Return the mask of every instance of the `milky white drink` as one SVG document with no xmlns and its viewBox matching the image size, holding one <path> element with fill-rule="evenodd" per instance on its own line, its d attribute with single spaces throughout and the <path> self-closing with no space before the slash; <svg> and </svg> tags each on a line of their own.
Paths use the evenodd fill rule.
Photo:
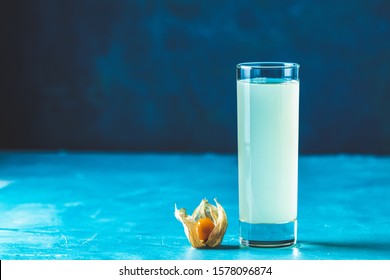
<svg viewBox="0 0 390 280">
<path fill-rule="evenodd" d="M 298 140 L 299 82 L 294 80 L 288 81 L 280 79 L 271 79 L 258 78 L 239 80 L 237 84 L 238 120 L 238 149 L 239 171 L 239 218 L 242 223 L 267 223 L 272 224 L 287 223 L 295 220 L 297 216 L 297 177 L 298 155 Z"/>
</svg>

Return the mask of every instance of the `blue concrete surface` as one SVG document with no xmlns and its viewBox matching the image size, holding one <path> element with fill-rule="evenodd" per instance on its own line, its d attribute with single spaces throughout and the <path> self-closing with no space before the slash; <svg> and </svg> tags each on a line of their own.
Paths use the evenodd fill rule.
<svg viewBox="0 0 390 280">
<path fill-rule="evenodd" d="M 302 156 L 299 160 L 299 212 L 298 243 L 295 247 L 276 249 L 257 249 L 240 247 L 238 237 L 237 177 L 237 159 L 235 155 L 208 154 L 155 154 L 36 152 L 0 152 L 0 259 L 127 259 L 279 259 L 390 259 L 390 157 L 336 155 L 332 156 Z M 200 250 L 192 248 L 185 237 L 182 226 L 173 216 L 174 204 L 192 211 L 204 196 L 211 200 L 215 197 L 224 206 L 230 223 L 222 245 L 219 249 Z"/>
</svg>

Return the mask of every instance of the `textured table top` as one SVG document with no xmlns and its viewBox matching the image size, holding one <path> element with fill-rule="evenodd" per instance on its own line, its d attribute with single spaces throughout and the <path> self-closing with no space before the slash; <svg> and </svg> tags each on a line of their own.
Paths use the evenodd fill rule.
<svg viewBox="0 0 390 280">
<path fill-rule="evenodd" d="M 118 260 L 181 259 L 280 259 L 307 259 L 312 260 L 337 259 L 390 259 L 390 157 L 382 157 L 350 155 L 322 156 L 301 156 L 299 160 L 299 187 L 298 242 L 296 246 L 277 249 L 261 249 L 240 247 L 238 235 L 237 159 L 236 155 L 200 154 L 74 153 L 58 152 L 0 152 L 0 259 L 114 259 Z M 217 249 L 194 249 L 188 243 L 181 224 L 174 218 L 174 204 L 186 208 L 190 214 L 203 198 L 217 198 L 228 214 L 229 226 L 221 247 Z"/>
</svg>

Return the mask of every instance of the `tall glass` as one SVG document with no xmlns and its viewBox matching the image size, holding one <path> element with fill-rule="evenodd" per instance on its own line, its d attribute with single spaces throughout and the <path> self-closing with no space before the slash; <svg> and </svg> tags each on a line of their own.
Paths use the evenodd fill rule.
<svg viewBox="0 0 390 280">
<path fill-rule="evenodd" d="M 297 233 L 298 147 L 299 97 L 299 65 L 295 63 L 273 62 L 251 62 L 237 64 L 237 99 L 238 121 L 238 152 L 240 243 L 246 246 L 261 247 L 276 247 L 289 246 L 296 243 Z"/>
</svg>

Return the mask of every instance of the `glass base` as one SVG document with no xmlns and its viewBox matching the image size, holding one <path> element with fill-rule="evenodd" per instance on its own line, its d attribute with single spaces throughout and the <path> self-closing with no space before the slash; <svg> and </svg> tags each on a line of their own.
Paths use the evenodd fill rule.
<svg viewBox="0 0 390 280">
<path fill-rule="evenodd" d="M 296 244 L 297 228 L 297 220 L 291 222 L 280 224 L 252 224 L 240 221 L 240 241 L 242 245 L 252 247 L 281 247 L 290 246 Z"/>
</svg>

